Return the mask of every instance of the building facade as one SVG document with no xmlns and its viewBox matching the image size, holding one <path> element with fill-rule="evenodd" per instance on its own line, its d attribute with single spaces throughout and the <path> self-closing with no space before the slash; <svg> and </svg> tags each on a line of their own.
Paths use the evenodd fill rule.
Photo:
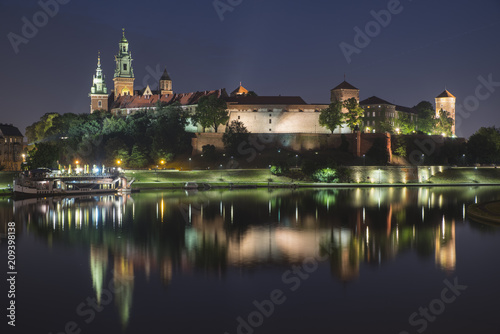
<svg viewBox="0 0 500 334">
<path fill-rule="evenodd" d="M 114 75 L 114 89 L 108 94 L 99 58 L 96 73 L 93 78 L 93 84 L 90 95 L 91 99 L 91 112 L 100 109 L 108 110 L 115 115 L 125 116 L 144 111 L 154 111 L 158 105 L 169 105 L 175 103 L 179 104 L 186 112 L 195 113 L 200 97 L 214 95 L 225 100 L 227 104 L 229 119 L 228 123 L 220 126 L 217 132 L 224 132 L 227 125 L 233 121 L 241 121 L 251 133 L 293 133 L 328 134 L 332 132 L 319 124 L 319 117 L 322 110 L 328 108 L 329 104 L 309 104 L 298 96 L 258 96 L 241 85 L 228 95 L 225 89 L 186 93 L 175 93 L 173 89 L 173 82 L 166 69 L 159 81 L 157 90 L 153 90 L 149 86 L 137 91 L 134 86 L 134 75 L 131 52 L 128 41 L 124 32 L 119 44 L 119 51 L 115 57 L 116 67 Z M 360 90 L 345 80 L 330 91 L 330 103 L 337 101 L 343 102 L 353 97 L 365 111 L 365 117 L 361 128 L 368 132 L 382 132 L 382 123 L 387 121 L 393 123 L 405 113 L 411 121 L 417 123 L 417 113 L 413 109 L 396 105 L 374 96 L 360 102 Z M 448 93 L 452 97 L 440 95 L 436 100 L 436 108 L 445 108 L 454 119 L 454 97 Z M 198 125 L 190 123 L 186 130 L 192 132 L 203 132 L 202 128 Z M 344 125 L 335 130 L 334 133 L 350 133 L 351 129 Z M 342 112 L 347 113 L 347 109 L 343 107 Z M 208 132 L 215 131 L 209 128 Z"/>
<path fill-rule="evenodd" d="M 435 98 L 435 103 L 436 117 L 439 117 L 439 113 L 441 109 L 447 112 L 448 116 L 449 117 L 453 119 L 452 134 L 453 135 L 455 135 L 455 115 L 456 97 L 449 92 L 449 91 L 445 89 L 446 90 Z"/>
<path fill-rule="evenodd" d="M 23 139 L 24 137 L 17 127 L 10 124 L 0 124 L 0 166 L 2 166 L 4 170 L 9 171 L 20 171 L 24 160 L 22 155 L 23 153 Z"/>
</svg>

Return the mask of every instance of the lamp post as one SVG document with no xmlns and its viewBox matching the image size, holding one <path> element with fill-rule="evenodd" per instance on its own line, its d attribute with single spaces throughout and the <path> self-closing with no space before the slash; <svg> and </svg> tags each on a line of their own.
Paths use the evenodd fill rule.
<svg viewBox="0 0 500 334">
<path fill-rule="evenodd" d="M 466 164 L 466 156 L 467 155 L 463 154 L 463 166 L 467 165 Z"/>
<path fill-rule="evenodd" d="M 299 156 L 297 153 L 296 158 L 296 168 L 298 168 L 298 160 Z"/>
<path fill-rule="evenodd" d="M 365 166 L 365 154 L 363 154 L 363 166 Z"/>
<path fill-rule="evenodd" d="M 222 180 L 222 169 L 223 165 L 221 163 L 219 167 L 220 169 L 220 177 Z"/>
<path fill-rule="evenodd" d="M 192 169 L 191 165 L 192 159 L 191 157 L 187 160 L 189 160 L 189 169 L 191 170 Z"/>
<path fill-rule="evenodd" d="M 156 174 L 156 182 L 160 182 L 158 180 L 158 166 L 157 164 L 155 172 Z"/>
<path fill-rule="evenodd" d="M 422 157 L 421 161 L 422 159 L 422 165 L 424 165 L 425 161 L 425 157 L 423 153 L 421 156 Z"/>
</svg>

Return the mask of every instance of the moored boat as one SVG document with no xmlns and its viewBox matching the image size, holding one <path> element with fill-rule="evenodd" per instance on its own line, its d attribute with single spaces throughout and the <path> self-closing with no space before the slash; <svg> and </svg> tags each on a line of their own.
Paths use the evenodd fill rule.
<svg viewBox="0 0 500 334">
<path fill-rule="evenodd" d="M 132 182 L 128 182 L 127 178 L 117 172 L 104 173 L 98 174 L 66 174 L 62 173 L 58 170 L 53 170 L 45 168 L 39 168 L 39 169 L 23 172 L 14 181 L 14 195 L 18 197 L 62 196 L 80 194 L 109 193 L 126 191 L 130 191 L 130 186 Z"/>
</svg>

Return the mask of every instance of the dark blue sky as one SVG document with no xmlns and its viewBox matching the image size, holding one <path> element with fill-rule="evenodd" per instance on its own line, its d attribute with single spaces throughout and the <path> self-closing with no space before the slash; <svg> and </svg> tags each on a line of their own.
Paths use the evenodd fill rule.
<svg viewBox="0 0 500 334">
<path fill-rule="evenodd" d="M 36 0 L 0 0 L 1 65 L 0 97 L 3 105 L 0 122 L 16 124 L 22 131 L 46 112 L 88 113 L 90 103 L 88 95 L 96 65 L 97 50 L 101 50 L 104 71 L 107 76 L 108 89 L 112 89 L 114 62 L 122 27 L 126 29 L 134 60 L 136 90 L 146 83 L 156 86 L 155 71 L 166 66 L 173 80 L 174 91 L 179 93 L 224 88 L 231 92 L 241 80 L 245 87 L 262 95 L 300 95 L 309 103 L 329 103 L 330 89 L 342 81 L 345 72 L 348 81 L 359 88 L 362 99 L 375 95 L 404 106 L 412 106 L 425 99 L 434 103 L 434 98 L 446 88 L 457 97 L 457 104 L 469 103 L 470 116 L 457 123 L 457 135 L 469 136 L 482 126 L 500 125 L 500 0 L 402 0 L 390 23 L 373 34 L 370 44 L 351 56 L 351 63 L 347 62 L 339 45 L 343 42 L 354 45 L 355 27 L 365 30 L 366 24 L 374 20 L 370 12 L 385 9 L 394 1 L 353 0 L 349 1 L 243 0 L 230 11 L 225 12 L 221 20 L 213 5 L 213 0 L 190 0 L 176 1 L 154 0 L 132 1 L 59 0 L 68 4 L 60 5 L 59 12 L 25 44 L 20 44 L 16 55 L 8 37 L 11 32 L 22 36 L 23 16 L 33 23 L 33 16 L 42 9 Z M 480 85 L 479 76 L 499 82 L 498 87 L 480 88 L 478 100 L 476 89 Z"/>
</svg>

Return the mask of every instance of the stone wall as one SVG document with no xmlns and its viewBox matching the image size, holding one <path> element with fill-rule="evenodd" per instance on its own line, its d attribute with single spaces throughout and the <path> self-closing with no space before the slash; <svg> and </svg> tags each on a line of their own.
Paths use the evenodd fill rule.
<svg viewBox="0 0 500 334">
<path fill-rule="evenodd" d="M 349 145 L 349 151 L 355 156 L 361 157 L 368 152 L 373 145 L 376 139 L 381 139 L 385 141 L 390 157 L 392 157 L 391 150 L 390 134 L 367 134 L 359 132 L 355 134 L 294 134 L 264 133 L 260 134 L 252 133 L 251 132 L 248 145 L 261 146 L 268 148 L 279 148 L 291 150 L 300 153 L 308 151 L 324 150 L 329 149 L 339 149 L 343 140 L 347 141 Z M 214 145 L 218 151 L 224 151 L 224 146 L 222 140 L 223 133 L 197 133 L 195 138 L 192 139 L 193 154 L 200 154 L 204 145 Z"/>
</svg>

